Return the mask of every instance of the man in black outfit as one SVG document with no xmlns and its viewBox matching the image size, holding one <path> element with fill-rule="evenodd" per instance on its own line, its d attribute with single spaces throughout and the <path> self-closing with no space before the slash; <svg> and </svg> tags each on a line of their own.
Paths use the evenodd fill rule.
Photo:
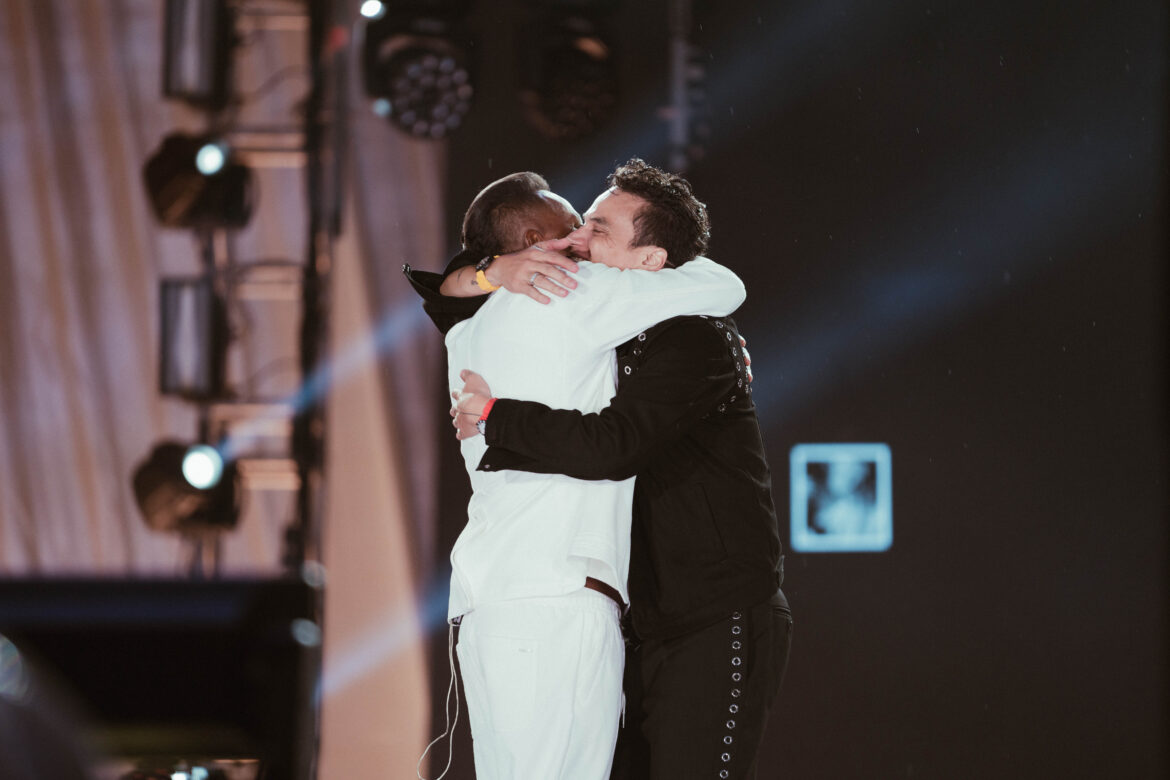
<svg viewBox="0 0 1170 780">
<path fill-rule="evenodd" d="M 782 590 L 782 557 L 769 473 L 751 393 L 745 356 L 734 323 L 728 318 L 682 317 L 659 323 L 617 349 L 619 389 L 610 406 L 596 414 L 551 409 L 537 402 L 497 399 L 480 425 L 489 447 L 479 469 L 559 473 L 582 479 L 623 479 L 636 475 L 629 583 L 631 633 L 626 667 L 627 723 L 619 738 L 612 777 L 622 779 L 751 778 L 768 713 L 784 677 L 793 621 Z M 686 263 L 707 248 L 707 212 L 683 179 L 633 159 L 609 176 L 610 187 L 642 198 L 647 204 L 629 225 L 600 224 L 585 215 L 585 225 L 570 234 L 570 251 L 584 259 L 599 256 L 617 243 L 664 248 L 671 265 Z M 469 384 L 459 399 L 461 435 L 471 435 L 491 392 L 477 375 L 468 374 Z"/>
</svg>

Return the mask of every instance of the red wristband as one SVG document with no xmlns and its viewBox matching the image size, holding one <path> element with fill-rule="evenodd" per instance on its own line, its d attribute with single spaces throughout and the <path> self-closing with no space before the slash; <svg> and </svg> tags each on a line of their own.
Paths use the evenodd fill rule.
<svg viewBox="0 0 1170 780">
<path fill-rule="evenodd" d="M 493 406 L 497 399 L 493 397 L 486 402 L 481 413 L 477 421 L 485 421 L 487 418 Z"/>
</svg>

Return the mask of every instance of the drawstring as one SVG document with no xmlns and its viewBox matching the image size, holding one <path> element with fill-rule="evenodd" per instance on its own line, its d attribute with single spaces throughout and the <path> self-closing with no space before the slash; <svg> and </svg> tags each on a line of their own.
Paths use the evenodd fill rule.
<svg viewBox="0 0 1170 780">
<path fill-rule="evenodd" d="M 424 750 L 416 765 L 416 777 L 420 780 L 428 780 L 421 775 L 421 765 L 431 748 L 445 737 L 448 737 L 448 755 L 447 764 L 442 773 L 434 780 L 441 780 L 448 772 L 452 762 L 453 740 L 454 729 L 458 722 L 459 706 L 459 696 L 454 658 L 454 628 L 459 618 L 448 619 L 449 630 L 448 645 L 448 653 L 451 677 L 445 701 L 446 727 L 442 734 L 430 742 Z M 455 712 L 454 721 L 452 721 L 450 710 L 450 702 L 452 691 L 454 691 L 455 699 Z"/>
</svg>

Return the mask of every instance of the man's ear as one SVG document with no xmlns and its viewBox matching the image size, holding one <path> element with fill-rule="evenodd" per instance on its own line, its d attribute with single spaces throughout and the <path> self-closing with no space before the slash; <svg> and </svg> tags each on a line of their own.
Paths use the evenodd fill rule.
<svg viewBox="0 0 1170 780">
<path fill-rule="evenodd" d="M 533 228 L 529 228 L 524 231 L 523 239 L 525 248 L 530 247 L 539 242 L 545 240 L 543 233 Z"/>
<path fill-rule="evenodd" d="M 667 260 L 667 251 L 662 248 L 654 246 L 643 247 L 644 252 L 639 266 L 644 270 L 657 271 L 666 266 Z"/>
</svg>

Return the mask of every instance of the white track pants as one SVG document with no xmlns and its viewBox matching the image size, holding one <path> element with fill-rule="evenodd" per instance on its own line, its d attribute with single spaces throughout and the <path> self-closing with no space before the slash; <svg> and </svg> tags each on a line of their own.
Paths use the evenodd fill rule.
<svg viewBox="0 0 1170 780">
<path fill-rule="evenodd" d="M 624 646 L 620 631 L 618 607 L 611 599 L 593 590 L 585 589 L 566 596 L 516 600 L 478 607 L 462 618 L 457 649 L 463 676 L 473 741 L 477 780 L 606 780 L 609 775 L 621 712 Z"/>
</svg>

